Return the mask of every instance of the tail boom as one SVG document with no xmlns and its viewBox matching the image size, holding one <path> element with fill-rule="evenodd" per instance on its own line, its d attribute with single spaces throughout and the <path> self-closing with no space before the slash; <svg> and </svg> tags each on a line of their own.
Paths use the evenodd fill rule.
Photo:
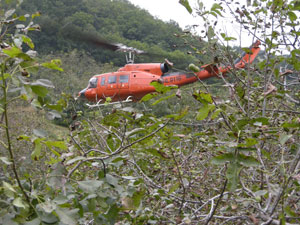
<svg viewBox="0 0 300 225">
<path fill-rule="evenodd" d="M 261 43 L 258 39 L 255 43 L 250 46 L 249 51 L 244 53 L 241 58 L 238 58 L 234 63 L 234 68 L 243 69 L 246 65 L 250 65 L 254 60 L 257 56 L 260 51 L 260 47 L 259 46 Z M 195 74 L 197 75 L 199 79 L 206 79 L 212 77 L 218 76 L 220 73 L 223 74 L 227 73 L 228 71 L 232 69 L 232 67 L 231 66 L 225 67 L 227 68 L 221 67 L 218 68 L 215 64 L 207 64 L 201 67 L 203 70 Z"/>
</svg>

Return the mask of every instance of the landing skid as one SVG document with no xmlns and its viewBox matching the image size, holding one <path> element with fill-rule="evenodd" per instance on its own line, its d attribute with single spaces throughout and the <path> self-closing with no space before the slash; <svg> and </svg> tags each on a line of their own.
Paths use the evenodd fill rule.
<svg viewBox="0 0 300 225">
<path fill-rule="evenodd" d="M 102 107 L 102 106 L 111 105 L 126 103 L 132 102 L 133 100 L 132 101 L 132 96 L 128 96 L 126 100 L 122 101 L 108 103 L 108 102 L 101 103 L 103 102 L 103 99 L 100 99 L 97 103 L 92 105 L 88 104 L 86 104 L 89 108 Z"/>
</svg>

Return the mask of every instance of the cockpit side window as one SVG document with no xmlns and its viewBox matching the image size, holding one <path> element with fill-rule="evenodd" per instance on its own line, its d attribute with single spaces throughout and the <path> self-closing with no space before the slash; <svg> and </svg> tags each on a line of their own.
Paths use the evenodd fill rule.
<svg viewBox="0 0 300 225">
<path fill-rule="evenodd" d="M 129 79 L 129 75 L 120 75 L 119 82 L 122 83 L 128 83 Z"/>
<path fill-rule="evenodd" d="M 97 87 L 98 79 L 99 78 L 94 77 L 89 80 L 89 84 L 88 88 L 96 88 Z"/>
<path fill-rule="evenodd" d="M 113 75 L 115 76 L 109 76 L 108 78 L 108 82 L 109 84 L 113 84 L 117 82 L 117 76 Z"/>
<path fill-rule="evenodd" d="M 101 80 L 101 86 L 104 86 L 105 84 L 106 77 L 102 77 Z"/>
</svg>

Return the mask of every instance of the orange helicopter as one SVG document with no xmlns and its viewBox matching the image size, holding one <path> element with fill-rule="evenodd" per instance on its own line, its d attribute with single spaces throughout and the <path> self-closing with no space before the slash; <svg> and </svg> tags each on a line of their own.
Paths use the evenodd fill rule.
<svg viewBox="0 0 300 225">
<path fill-rule="evenodd" d="M 90 43 L 115 51 L 127 52 L 127 64 L 116 72 L 113 72 L 95 75 L 90 79 L 87 87 L 79 92 L 79 97 L 84 98 L 92 102 L 97 102 L 96 106 L 106 101 L 110 97 L 110 103 L 138 101 L 144 96 L 149 93 L 155 92 L 155 87 L 150 84 L 153 81 L 157 81 L 167 86 L 174 85 L 181 86 L 196 82 L 199 79 L 203 80 L 212 77 L 216 77 L 220 74 L 225 74 L 233 68 L 229 66 L 225 67 L 218 67 L 213 64 L 209 64 L 202 66 L 202 70 L 194 73 L 178 72 L 168 72 L 173 65 L 167 60 L 163 63 L 142 63 L 134 64 L 134 54 L 143 54 L 143 51 L 120 44 L 112 44 L 98 39 L 88 38 Z M 249 53 L 244 53 L 241 58 L 237 59 L 234 63 L 234 67 L 239 69 L 244 68 L 247 64 L 251 64 L 258 54 L 260 50 L 260 42 L 258 39 L 249 49 Z"/>
</svg>

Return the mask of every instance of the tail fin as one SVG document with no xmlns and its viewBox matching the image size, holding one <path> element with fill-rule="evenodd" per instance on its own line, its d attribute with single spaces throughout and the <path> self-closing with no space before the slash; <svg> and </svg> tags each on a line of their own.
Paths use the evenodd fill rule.
<svg viewBox="0 0 300 225">
<path fill-rule="evenodd" d="M 258 46 L 262 43 L 258 40 L 250 46 L 248 54 L 247 52 L 244 52 L 244 53 L 241 58 L 236 59 L 234 63 L 236 69 L 237 68 L 244 68 L 246 64 L 251 64 L 253 61 L 257 56 L 260 51 L 260 47 Z"/>
<path fill-rule="evenodd" d="M 260 51 L 259 45 L 261 44 L 261 43 L 258 39 L 255 43 L 250 46 L 249 51 L 244 53 L 241 58 L 238 58 L 234 63 L 234 67 L 240 69 L 240 68 L 244 68 L 247 64 L 251 64 L 253 61 L 257 56 Z M 210 64 L 206 64 L 200 68 L 205 69 L 197 73 L 198 78 L 201 79 L 206 79 L 211 77 L 218 76 L 220 73 L 225 74 L 230 70 L 233 68 L 231 66 L 225 67 L 219 67 L 219 68 L 213 63 Z"/>
</svg>

